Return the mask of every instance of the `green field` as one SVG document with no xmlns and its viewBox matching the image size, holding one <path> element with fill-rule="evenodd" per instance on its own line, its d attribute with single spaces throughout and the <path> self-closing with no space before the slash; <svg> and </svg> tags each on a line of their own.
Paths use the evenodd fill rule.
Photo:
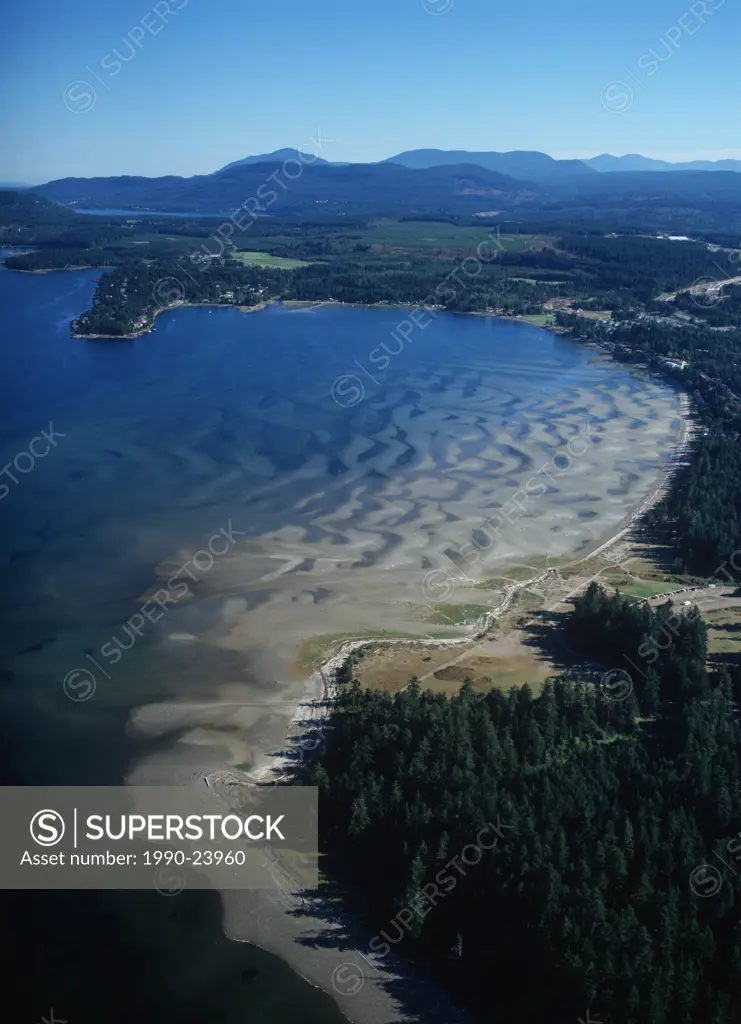
<svg viewBox="0 0 741 1024">
<path fill-rule="evenodd" d="M 708 627 L 708 651 L 714 655 L 730 655 L 741 656 L 741 608 L 729 608 L 727 609 L 714 609 L 703 613 L 703 618 Z"/>
<path fill-rule="evenodd" d="M 308 638 L 299 644 L 293 665 L 306 675 L 310 675 L 318 665 L 326 659 L 336 647 L 347 641 L 358 640 L 368 640 L 388 638 L 393 639 L 418 639 L 417 635 L 389 630 L 362 630 L 355 632 L 326 634 Z"/>
<path fill-rule="evenodd" d="M 667 591 L 661 586 L 657 586 L 656 582 L 635 581 L 619 588 L 624 595 L 643 599 L 644 598 L 649 598 L 657 593 L 664 593 Z M 675 585 L 672 583 L 671 588 L 673 589 Z"/>
<path fill-rule="evenodd" d="M 523 315 L 521 319 L 529 323 L 540 326 L 552 326 L 555 322 L 555 316 L 552 314 L 533 314 L 531 315 Z"/>
<path fill-rule="evenodd" d="M 246 265 L 265 268 L 282 269 L 290 270 L 311 265 L 306 261 L 275 256 L 265 252 L 251 251 L 245 251 L 243 252 L 234 252 L 231 258 L 238 260 Z"/>
<path fill-rule="evenodd" d="M 444 604 L 436 607 L 427 620 L 432 623 L 442 625 L 448 624 L 455 625 L 472 624 L 484 614 L 490 610 L 489 606 L 474 604 Z"/>
</svg>

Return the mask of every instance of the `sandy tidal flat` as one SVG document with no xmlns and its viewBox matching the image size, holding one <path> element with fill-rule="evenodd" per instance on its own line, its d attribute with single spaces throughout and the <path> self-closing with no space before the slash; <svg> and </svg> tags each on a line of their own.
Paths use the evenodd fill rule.
<svg viewBox="0 0 741 1024">
<path fill-rule="evenodd" d="M 435 638 L 443 631 L 430 621 L 435 611 L 455 603 L 493 604 L 498 596 L 479 585 L 510 563 L 568 554 L 595 546 L 618 529 L 664 477 L 683 427 L 677 393 L 604 362 L 587 368 L 584 379 L 551 392 L 530 394 L 525 402 L 499 378 L 466 368 L 430 375 L 398 396 L 378 431 L 352 435 L 337 456 L 345 471 L 330 490 L 318 479 L 316 492 L 304 493 L 285 514 L 286 524 L 244 540 L 211 570 L 190 610 L 189 635 L 199 638 L 188 648 L 208 651 L 216 667 L 223 658 L 250 661 L 252 680 L 213 676 L 210 701 L 149 704 L 134 715 L 132 726 L 148 739 L 178 731 L 176 762 L 201 771 L 238 764 L 251 776 L 286 745 L 285 737 L 309 712 L 309 702 L 322 696 L 315 682 L 300 681 L 294 659 L 298 642 L 317 635 L 384 631 Z M 225 894 L 227 932 L 231 937 L 255 942 L 283 956 L 301 975 L 330 992 L 332 971 L 348 961 L 337 923 L 338 946 L 310 944 L 311 935 L 327 934 L 323 912 L 296 914 L 290 897 Z M 338 1000 L 352 1020 L 388 1024 L 408 1018 L 391 994 L 393 973 L 385 964 L 360 1000 Z M 140 763 L 132 778 L 156 777 L 167 765 L 168 753 Z M 419 392 L 444 380 L 440 401 L 420 407 Z M 152 654 L 160 660 L 178 635 L 173 631 Z M 447 635 L 464 635 L 467 627 L 451 625 Z"/>
<path fill-rule="evenodd" d="M 466 626 L 432 620 L 441 606 L 495 604 L 499 596 L 478 586 L 510 562 L 568 554 L 608 537 L 657 485 L 682 424 L 675 391 L 612 362 L 593 362 L 591 350 L 523 323 L 441 315 L 402 350 L 391 336 L 406 312 L 392 309 L 270 308 L 245 318 L 238 311 L 185 308 L 164 313 L 148 338 L 120 346 L 70 342 L 68 322 L 89 304 L 95 275 L 84 271 L 77 275 L 2 275 L 10 333 L 20 344 L 6 346 L 7 379 L 14 381 L 6 412 L 16 431 L 5 439 L 7 462 L 51 419 L 65 437 L 2 505 L 14 520 L 0 541 L 9 606 L 4 713 L 21 734 L 33 723 L 33 742 L 17 744 L 32 778 L 49 781 L 203 783 L 204 774 L 232 771 L 247 777 L 287 746 L 286 735 L 319 692 L 295 663 L 298 644 L 320 636 L 394 634 L 462 637 Z M 233 938 L 263 942 L 326 992 L 343 949 L 310 941 L 322 915 L 293 916 L 281 902 L 250 904 L 225 895 L 227 930 Z M 129 618 L 188 563 L 230 522 L 238 531 L 236 543 L 210 561 L 203 554 L 186 591 L 138 635 Z M 385 983 L 376 981 L 346 1008 L 355 1020 L 391 1023 L 405 1018 Z M 63 690 L 62 679 L 78 668 L 95 675 L 95 696 L 81 704 Z M 362 400 L 345 408 L 333 400 L 335 382 L 350 374 L 363 382 Z M 382 370 L 372 357 L 385 343 L 392 354 Z"/>
</svg>

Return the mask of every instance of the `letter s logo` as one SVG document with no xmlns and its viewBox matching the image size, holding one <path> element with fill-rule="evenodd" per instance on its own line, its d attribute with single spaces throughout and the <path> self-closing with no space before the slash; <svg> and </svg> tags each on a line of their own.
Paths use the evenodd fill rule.
<svg viewBox="0 0 741 1024">
<path fill-rule="evenodd" d="M 54 810 L 45 809 L 36 813 L 33 817 L 30 824 L 30 833 L 35 842 L 40 846 L 49 847 L 53 846 L 60 842 L 64 835 L 65 829 L 65 823 L 60 813 Z"/>
</svg>

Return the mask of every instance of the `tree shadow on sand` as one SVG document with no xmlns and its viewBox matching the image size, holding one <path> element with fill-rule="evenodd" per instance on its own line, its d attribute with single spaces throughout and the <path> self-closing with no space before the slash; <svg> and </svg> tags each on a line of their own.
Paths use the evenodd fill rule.
<svg viewBox="0 0 741 1024">
<path fill-rule="evenodd" d="M 586 659 L 571 648 L 564 639 L 563 630 L 569 612 L 541 611 L 535 620 L 521 627 L 524 645 L 534 650 L 538 658 L 552 665 L 554 669 L 553 676 L 561 675 L 582 680 L 593 680 L 600 677 L 605 672 L 605 667 Z"/>
</svg>

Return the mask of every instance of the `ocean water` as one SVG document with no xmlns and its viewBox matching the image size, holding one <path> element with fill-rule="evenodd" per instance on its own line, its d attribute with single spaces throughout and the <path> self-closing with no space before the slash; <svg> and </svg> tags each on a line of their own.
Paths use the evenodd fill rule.
<svg viewBox="0 0 741 1024">
<path fill-rule="evenodd" d="M 502 539 L 501 557 L 526 550 L 571 550 L 618 522 L 668 457 L 676 429 L 676 396 L 670 389 L 594 358 L 594 351 L 534 327 L 482 317 L 439 316 L 422 329 L 401 309 L 271 307 L 256 313 L 191 307 L 159 316 L 154 331 L 131 342 L 72 340 L 68 322 L 89 305 L 99 271 L 22 274 L 0 268 L 0 410 L 0 466 L 11 466 L 0 483 L 0 591 L 2 602 L 0 697 L 8 781 L 36 784 L 116 784 L 143 761 L 183 751 L 182 736 L 132 734 L 132 714 L 151 702 L 274 694 L 280 679 L 287 704 L 303 685 L 290 667 L 290 653 L 300 638 L 399 619 L 393 596 L 403 596 L 411 622 L 425 573 L 447 563 L 487 516 L 588 426 L 595 443 L 538 508 Z M 302 1020 L 333 1021 L 337 1014 L 327 999 L 266 954 L 221 940 L 213 902 L 195 902 L 192 931 L 224 951 L 220 962 L 202 970 L 194 1005 L 223 1005 L 222 1020 L 239 1019 L 238 1006 L 249 996 L 252 1022 L 288 1020 L 286 1006 L 301 1007 Z M 178 959 L 176 924 L 152 894 L 133 909 L 112 896 L 85 900 L 83 917 L 94 931 L 103 908 L 112 915 L 110 946 L 125 960 L 147 929 L 161 935 L 157 960 L 139 987 L 163 997 L 198 956 L 198 940 Z M 238 530 L 239 548 L 197 580 L 199 600 L 175 610 L 113 668 L 101 653 L 106 642 L 121 649 L 136 601 L 221 531 Z M 255 718 L 204 727 L 208 763 L 236 763 L 248 757 L 231 734 L 266 727 Z M 71 701 L 63 680 L 81 668 L 96 679 L 95 700 Z M 74 970 L 50 972 L 79 1004 Z M 280 999 L 258 979 L 280 977 Z M 53 905 L 33 898 L 34 913 L 43 919 Z"/>
</svg>

